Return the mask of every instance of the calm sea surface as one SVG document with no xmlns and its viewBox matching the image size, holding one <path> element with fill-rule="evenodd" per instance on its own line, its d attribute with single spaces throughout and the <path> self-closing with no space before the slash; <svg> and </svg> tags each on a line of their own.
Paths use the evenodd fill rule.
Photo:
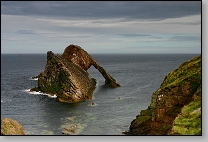
<svg viewBox="0 0 208 142">
<path fill-rule="evenodd" d="M 114 55 L 108 54 L 92 54 L 92 56 L 101 66 L 105 68 L 108 73 L 117 80 L 121 87 L 113 89 L 103 87 L 104 83 L 104 79 L 100 73 L 92 66 L 88 71 L 91 77 L 95 78 L 97 81 L 97 87 L 94 93 L 93 100 L 89 100 L 81 103 L 61 103 L 50 97 L 46 94 L 29 92 L 30 89 L 36 86 L 38 81 L 30 78 L 37 75 L 44 70 L 46 64 L 47 58 L 46 54 L 1 54 L 1 117 L 8 117 L 17 120 L 22 125 L 24 130 L 27 135 L 62 135 L 62 131 L 66 132 L 66 130 L 75 127 L 75 131 L 74 135 L 122 135 L 122 132 L 128 130 L 131 122 L 139 114 L 141 110 L 145 109 L 150 105 L 152 93 L 158 89 L 166 74 L 178 67 L 181 63 L 190 59 L 197 55 L 189 54 L 132 54 L 118 54 Z M 94 106 L 90 104 L 94 102 Z"/>
</svg>

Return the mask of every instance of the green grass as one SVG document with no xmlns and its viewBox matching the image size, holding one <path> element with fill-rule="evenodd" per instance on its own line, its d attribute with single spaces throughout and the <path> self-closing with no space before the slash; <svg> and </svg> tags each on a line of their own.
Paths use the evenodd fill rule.
<svg viewBox="0 0 208 142">
<path fill-rule="evenodd" d="M 136 121 L 137 125 L 140 125 L 146 122 L 151 120 L 151 116 L 141 116 L 137 118 Z"/>
<path fill-rule="evenodd" d="M 188 61 L 181 64 L 178 69 L 176 69 L 168 74 L 166 77 L 168 79 L 165 79 L 161 86 L 161 88 L 163 88 L 173 86 L 176 84 L 178 84 L 184 80 L 185 79 L 190 78 L 194 78 L 201 79 L 201 56 L 197 56 Z"/>
<path fill-rule="evenodd" d="M 188 135 L 200 135 L 201 133 L 201 99 L 198 99 L 183 107 L 180 115 L 175 119 L 174 124 L 172 128 L 171 134 Z"/>
</svg>

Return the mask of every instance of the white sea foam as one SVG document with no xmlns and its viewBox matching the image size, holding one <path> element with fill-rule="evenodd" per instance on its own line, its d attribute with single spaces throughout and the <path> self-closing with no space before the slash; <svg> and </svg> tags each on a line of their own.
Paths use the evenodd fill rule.
<svg viewBox="0 0 208 142">
<path fill-rule="evenodd" d="M 55 93 L 53 96 L 48 94 L 45 95 L 47 95 L 51 98 L 57 98 L 57 95 Z"/>
<path fill-rule="evenodd" d="M 13 100 L 7 99 L 9 100 L 1 100 L 1 103 L 11 102 Z"/>
<path fill-rule="evenodd" d="M 148 84 L 137 88 L 137 91 L 140 92 L 142 88 L 143 89 L 149 87 L 152 85 L 152 82 Z"/>
<path fill-rule="evenodd" d="M 57 96 L 55 93 L 53 96 L 49 94 L 44 93 L 39 91 L 39 92 L 34 91 L 30 91 L 30 89 L 27 89 L 23 91 L 27 92 L 31 94 L 38 95 L 45 95 L 51 98 L 56 98 Z"/>
<path fill-rule="evenodd" d="M 38 80 L 38 78 L 30 78 L 30 80 Z"/>
</svg>

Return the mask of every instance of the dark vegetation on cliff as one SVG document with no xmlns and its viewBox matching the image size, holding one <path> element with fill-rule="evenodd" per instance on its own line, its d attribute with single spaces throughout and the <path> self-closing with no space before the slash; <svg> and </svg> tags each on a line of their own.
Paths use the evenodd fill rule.
<svg viewBox="0 0 208 142">
<path fill-rule="evenodd" d="M 47 63 L 44 71 L 37 76 L 38 80 L 38 87 L 32 88 L 31 91 L 39 91 L 53 95 L 55 94 L 57 96 L 57 100 L 61 102 L 80 102 L 86 100 L 92 99 L 92 94 L 95 89 L 96 85 L 96 80 L 90 77 L 87 71 L 92 65 L 102 74 L 105 79 L 105 86 L 113 88 L 120 87 L 120 85 L 116 83 L 116 80 L 106 72 L 104 68 L 99 65 L 86 51 L 79 46 L 75 45 L 70 45 L 66 47 L 62 55 L 56 55 L 51 51 L 47 51 Z"/>
<path fill-rule="evenodd" d="M 149 107 L 145 110 L 142 110 L 131 123 L 129 130 L 130 131 L 124 132 L 127 135 L 202 135 L 201 126 L 201 81 L 202 81 L 201 76 L 201 55 L 199 55 L 186 62 L 182 63 L 179 67 L 168 74 L 166 76 L 160 87 L 157 91 L 153 93 L 151 103 Z"/>
</svg>

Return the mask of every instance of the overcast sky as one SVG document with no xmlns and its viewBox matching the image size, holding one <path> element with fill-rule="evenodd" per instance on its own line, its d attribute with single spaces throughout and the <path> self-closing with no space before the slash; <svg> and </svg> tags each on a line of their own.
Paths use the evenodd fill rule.
<svg viewBox="0 0 208 142">
<path fill-rule="evenodd" d="M 43 1 L 30 2 L 24 1 L 17 2 L 5 1 L 1 3 L 1 53 L 45 53 L 48 51 L 52 51 L 55 53 L 62 53 L 67 46 L 71 44 L 75 44 L 80 46 L 89 53 L 194 53 L 198 54 L 201 53 L 201 1 L 141 1 L 121 1 L 115 2 L 111 1 L 81 2 L 76 1 L 72 2 L 62 1 Z"/>
</svg>

